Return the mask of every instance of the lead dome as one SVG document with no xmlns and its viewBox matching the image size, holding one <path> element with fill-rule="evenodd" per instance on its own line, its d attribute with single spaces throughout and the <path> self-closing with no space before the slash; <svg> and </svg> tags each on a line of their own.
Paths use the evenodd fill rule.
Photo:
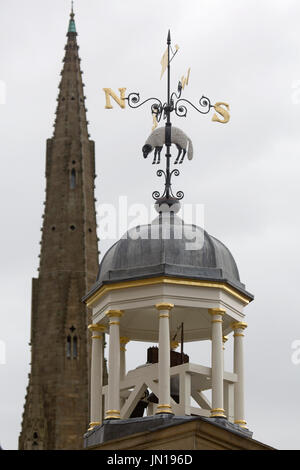
<svg viewBox="0 0 300 470">
<path fill-rule="evenodd" d="M 106 253 L 100 265 L 96 283 L 92 290 L 97 289 L 103 284 L 128 280 L 134 280 L 160 276 L 169 276 L 201 280 L 222 281 L 242 292 L 250 295 L 245 289 L 245 285 L 241 283 L 236 263 L 229 249 L 217 239 L 198 226 L 184 223 L 182 219 L 176 215 L 171 214 L 160 214 L 152 223 L 135 227 L 127 231 L 122 238 L 115 243 Z"/>
</svg>

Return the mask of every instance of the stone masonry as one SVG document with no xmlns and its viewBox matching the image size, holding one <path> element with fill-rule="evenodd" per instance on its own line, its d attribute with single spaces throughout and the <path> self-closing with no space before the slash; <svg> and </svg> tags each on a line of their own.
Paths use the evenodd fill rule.
<svg viewBox="0 0 300 470">
<path fill-rule="evenodd" d="M 19 449 L 79 449 L 83 447 L 83 436 L 89 424 L 88 395 L 90 348 L 90 340 L 87 327 L 90 322 L 90 315 L 81 299 L 96 279 L 98 268 L 98 250 L 94 191 L 95 165 L 94 142 L 89 139 L 85 103 L 84 88 L 78 53 L 77 36 L 73 11 L 72 11 L 68 30 L 63 69 L 61 73 L 61 78 L 53 137 L 47 141 L 46 164 L 46 197 L 42 233 L 39 275 L 32 283 L 31 344 L 32 351 L 31 370 L 23 416 L 22 429 L 19 440 Z"/>
</svg>

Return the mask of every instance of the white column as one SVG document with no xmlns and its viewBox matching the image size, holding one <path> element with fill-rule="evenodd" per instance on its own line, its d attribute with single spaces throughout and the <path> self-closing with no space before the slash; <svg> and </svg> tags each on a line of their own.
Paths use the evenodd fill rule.
<svg viewBox="0 0 300 470">
<path fill-rule="evenodd" d="M 109 310 L 106 314 L 109 318 L 109 361 L 108 384 L 108 401 L 105 419 L 120 419 L 120 318 L 123 314 L 123 311 L 119 310 Z"/>
<path fill-rule="evenodd" d="M 92 333 L 91 371 L 91 378 L 90 401 L 90 422 L 88 430 L 92 430 L 96 426 L 101 424 L 102 418 L 102 399 L 103 365 L 104 358 L 103 357 L 103 334 L 106 330 L 105 326 L 100 325 L 96 324 L 91 324 L 88 328 Z"/>
<path fill-rule="evenodd" d="M 234 387 L 234 423 L 238 424 L 241 428 L 247 428 L 246 425 L 244 409 L 244 368 L 243 345 L 244 331 L 247 326 L 247 324 L 243 322 L 236 322 L 232 324 L 232 328 L 234 331 L 234 371 L 237 375 L 238 380 Z"/>
<path fill-rule="evenodd" d="M 124 379 L 126 375 L 126 344 L 130 341 L 128 337 L 123 336 L 121 337 L 120 338 L 120 381 L 124 380 Z M 120 408 L 122 409 L 123 406 L 126 400 L 126 399 L 122 397 L 122 393 L 120 390 Z"/>
<path fill-rule="evenodd" d="M 159 313 L 159 360 L 158 364 L 159 396 L 159 405 L 158 403 L 156 414 L 168 413 L 172 414 L 172 411 L 170 403 L 170 335 L 169 318 L 170 312 L 174 305 L 167 303 L 160 303 L 155 306 Z"/>
<path fill-rule="evenodd" d="M 228 420 L 233 418 L 232 406 L 233 400 L 233 391 L 232 389 L 233 385 L 223 380 L 223 406 L 225 414 Z M 228 336 L 223 336 L 222 340 L 223 342 L 223 371 L 225 371 L 225 344 L 228 340 Z"/>
<path fill-rule="evenodd" d="M 212 402 L 211 417 L 225 417 L 223 403 L 223 365 L 224 361 L 223 356 L 223 337 L 222 330 L 223 316 L 226 310 L 218 308 L 209 309 L 209 313 L 213 316 L 211 321 L 212 325 Z"/>
<path fill-rule="evenodd" d="M 126 344 L 131 340 L 127 337 L 123 336 L 124 337 L 120 337 L 120 379 L 122 380 L 125 378 L 126 374 Z"/>
<path fill-rule="evenodd" d="M 223 372 L 225 369 L 225 344 L 228 340 L 228 337 L 227 336 L 223 336 L 222 338 L 222 342 L 223 358 Z"/>
</svg>

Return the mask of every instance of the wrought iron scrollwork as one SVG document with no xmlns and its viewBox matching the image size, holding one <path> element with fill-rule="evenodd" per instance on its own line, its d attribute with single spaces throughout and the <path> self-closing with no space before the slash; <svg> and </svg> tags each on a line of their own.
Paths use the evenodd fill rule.
<svg viewBox="0 0 300 470">
<path fill-rule="evenodd" d="M 135 109 L 142 106 L 146 103 L 150 101 L 154 101 L 156 102 L 151 105 L 151 113 L 156 115 L 156 118 L 158 122 L 160 121 L 163 110 L 163 106 L 161 101 L 157 98 L 153 97 L 147 99 L 140 103 L 140 94 L 135 92 L 132 92 L 124 99 L 128 101 L 129 108 L 130 107 Z"/>
<path fill-rule="evenodd" d="M 182 117 L 186 117 L 187 113 L 187 108 L 185 105 L 181 104 L 183 102 L 188 104 L 194 108 L 197 111 L 202 114 L 208 114 L 210 110 L 213 106 L 208 98 L 204 96 L 202 96 L 199 101 L 199 105 L 205 109 L 200 109 L 198 108 L 192 103 L 188 100 L 183 98 L 181 98 L 176 102 L 175 107 L 175 112 L 177 116 Z"/>
<path fill-rule="evenodd" d="M 139 93 L 134 92 L 129 94 L 125 99 L 128 101 L 128 105 L 132 108 L 136 109 L 142 106 L 146 103 L 150 101 L 157 101 L 151 105 L 151 114 L 156 116 L 157 122 L 160 122 L 162 115 L 165 120 L 168 114 L 174 111 L 177 116 L 182 117 L 186 117 L 187 113 L 187 107 L 181 103 L 186 103 L 192 107 L 197 111 L 202 114 L 208 114 L 211 108 L 214 107 L 211 103 L 210 99 L 203 95 L 199 101 L 200 109 L 188 100 L 184 98 L 181 98 L 182 88 L 181 82 L 178 83 L 178 92 L 173 92 L 170 98 L 170 104 L 166 103 L 162 104 L 162 103 L 158 98 L 152 97 L 147 99 L 140 103 L 140 97 Z"/>
<path fill-rule="evenodd" d="M 131 93 L 125 98 L 128 102 L 129 107 L 134 108 L 138 108 L 151 101 L 151 113 L 159 123 L 162 117 L 166 121 L 165 144 L 167 150 L 166 153 L 166 170 L 157 170 L 157 177 L 165 176 L 165 188 L 162 194 L 158 191 L 154 191 L 152 195 L 155 200 L 169 200 L 173 199 L 181 200 L 184 196 L 183 191 L 177 191 L 176 196 L 172 193 L 171 184 L 172 175 L 179 176 L 179 170 L 175 168 L 172 172 L 170 167 L 172 154 L 170 150 L 171 146 L 171 121 L 170 117 L 172 112 L 181 117 L 186 117 L 187 113 L 187 105 L 189 105 L 201 114 L 207 114 L 213 106 L 209 98 L 202 96 L 199 101 L 199 105 L 196 106 L 186 99 L 181 98 L 182 92 L 187 82 L 178 81 L 177 90 L 171 93 L 170 88 L 170 63 L 177 52 L 178 47 L 174 53 L 171 47 L 171 36 L 169 30 L 167 41 L 168 50 L 167 71 L 167 101 L 163 103 L 159 98 L 152 97 L 140 102 L 140 94 L 135 92 Z M 169 51 L 172 51 L 172 58 Z M 178 163 L 176 160 L 174 163 Z"/>
<path fill-rule="evenodd" d="M 177 92 L 173 92 L 171 95 L 170 101 L 172 109 L 173 110 L 175 109 L 174 105 L 175 99 L 179 100 L 181 96 L 182 90 L 183 89 L 181 81 L 179 81 L 177 89 Z"/>
<path fill-rule="evenodd" d="M 165 178 L 165 188 L 163 193 L 162 194 L 158 191 L 154 191 L 151 196 L 157 201 L 165 199 L 167 200 L 170 199 L 175 199 L 179 200 L 183 199 L 184 195 L 183 191 L 177 191 L 176 195 L 175 197 L 172 191 L 172 185 L 171 180 L 173 175 L 175 176 L 179 176 L 180 174 L 179 170 L 177 169 L 172 170 L 172 172 L 165 172 L 164 170 L 160 169 L 156 172 L 158 177 L 164 176 Z"/>
</svg>

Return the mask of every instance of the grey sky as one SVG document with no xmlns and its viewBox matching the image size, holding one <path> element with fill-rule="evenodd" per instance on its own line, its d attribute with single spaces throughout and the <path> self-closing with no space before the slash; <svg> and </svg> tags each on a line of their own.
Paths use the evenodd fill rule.
<svg viewBox="0 0 300 470">
<path fill-rule="evenodd" d="M 96 196 L 99 203 L 118 204 L 118 195 L 127 195 L 130 203 L 151 204 L 151 191 L 161 188 L 161 181 L 156 177 L 150 160 L 143 161 L 141 149 L 151 130 L 150 108 L 105 110 L 103 87 L 127 87 L 127 91 L 140 91 L 141 97 L 158 96 L 165 100 L 165 81 L 160 81 L 160 60 L 164 51 L 167 32 L 171 28 L 173 44 L 179 43 L 180 49 L 173 63 L 173 89 L 181 76 L 191 67 L 190 84 L 184 91 L 184 96 L 195 102 L 204 94 L 214 101 L 226 101 L 231 105 L 231 121 L 226 125 L 211 122 L 212 113 L 204 117 L 189 108 L 187 118 L 174 118 L 173 123 L 184 129 L 194 142 L 194 160 L 183 165 L 174 187 L 185 191 L 185 202 L 205 204 L 205 229 L 224 242 L 232 252 L 237 262 L 242 280 L 256 299 L 246 310 L 248 326 L 246 333 L 246 418 L 255 438 L 279 448 L 300 448 L 299 425 L 300 367 L 291 363 L 292 341 L 300 338 L 300 315 L 298 302 L 300 259 L 299 241 L 300 95 L 294 88 L 300 80 L 300 3 L 295 0 L 163 0 L 142 1 L 138 0 L 75 0 L 75 11 L 91 135 L 96 143 Z M 1 252 L 0 340 L 6 343 L 7 365 L 0 365 L 0 441 L 5 449 L 16 448 L 29 369 L 29 350 L 31 278 L 37 275 L 41 220 L 45 187 L 44 172 L 46 139 L 51 137 L 70 7 L 69 0 L 0 0 L 0 80 L 7 84 L 7 104 L 0 104 Z M 141 345 L 129 344 L 129 367 L 136 365 L 133 352 L 142 349 Z M 192 346 L 191 357 L 201 362 L 196 346 Z M 100 247 L 103 252 L 109 245 L 103 242 Z"/>
</svg>

